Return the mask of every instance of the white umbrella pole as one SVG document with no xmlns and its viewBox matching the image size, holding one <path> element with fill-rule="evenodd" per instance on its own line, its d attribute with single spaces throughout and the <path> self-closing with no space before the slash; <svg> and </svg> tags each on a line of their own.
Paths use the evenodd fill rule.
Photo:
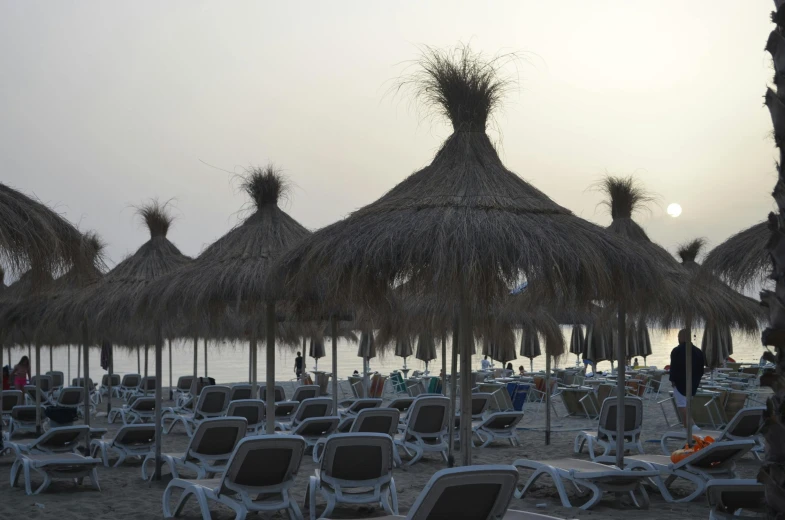
<svg viewBox="0 0 785 520">
<path fill-rule="evenodd" d="M 36 435 L 40 436 L 42 432 L 41 403 L 41 378 L 40 347 L 38 343 L 36 343 L 36 403 L 35 401 L 36 408 Z"/>
<path fill-rule="evenodd" d="M 162 364 L 163 336 L 160 322 L 155 324 L 156 331 L 155 348 L 155 375 L 156 379 L 155 392 L 155 447 L 154 451 L 155 461 L 155 470 L 153 476 L 154 480 L 158 481 L 161 480 L 161 461 L 162 435 L 163 431 L 162 424 Z M 194 404 L 194 410 L 196 410 L 195 402 Z"/>
<path fill-rule="evenodd" d="M 266 412 L 266 432 L 269 434 L 274 434 L 275 416 L 275 348 L 276 316 L 275 305 L 275 301 L 268 303 L 266 307 L 266 355 L 267 359 L 266 368 L 266 385 L 267 389 Z"/>
<path fill-rule="evenodd" d="M 251 320 L 251 327 L 249 343 L 249 356 L 250 360 L 249 371 L 249 382 L 252 386 L 252 396 L 259 395 L 257 381 L 254 380 L 253 375 L 253 365 L 255 362 L 255 352 L 257 348 L 257 337 L 256 320 L 255 318 Z M 266 399 L 272 395 L 274 400 L 274 394 L 269 394 L 274 390 L 269 388 L 267 390 Z"/>
<path fill-rule="evenodd" d="M 71 348 L 70 343 L 67 347 L 67 380 L 66 384 L 71 381 L 71 376 L 70 378 L 71 372 L 70 373 L 71 364 Z M 9 364 L 10 362 L 10 347 L 9 349 Z"/>
<path fill-rule="evenodd" d="M 616 448 L 616 466 L 623 469 L 624 457 L 624 452 L 625 400 L 625 394 L 626 380 L 625 375 L 626 363 L 620 360 L 623 360 L 626 352 L 626 314 L 623 306 L 619 304 L 618 313 L 618 335 L 616 349 L 616 357 L 619 361 L 617 365 L 617 413 L 616 417 L 617 421 L 616 427 L 617 431 Z"/>
<path fill-rule="evenodd" d="M 448 466 L 453 467 L 455 462 L 453 453 L 455 440 L 455 422 L 456 410 L 457 388 L 457 379 L 458 353 L 460 348 L 458 320 L 454 320 L 453 326 L 451 364 L 450 395 L 450 400 L 448 426 L 449 435 L 448 458 Z"/>
<path fill-rule="evenodd" d="M 172 344 L 171 339 L 168 339 L 168 343 L 169 373 L 169 401 L 173 400 L 173 383 L 172 352 Z"/>
<path fill-rule="evenodd" d="M 205 377 L 208 377 L 208 352 L 207 345 L 208 341 L 207 338 L 204 338 L 204 371 Z"/>
<path fill-rule="evenodd" d="M 685 390 L 686 404 L 686 416 L 684 421 L 684 425 L 686 432 L 687 445 L 691 447 L 693 442 L 692 439 L 692 429 L 691 425 L 692 419 L 691 414 L 692 402 L 692 345 L 691 322 L 691 316 L 688 316 L 686 323 L 687 340 L 686 345 L 686 386 Z"/>
<path fill-rule="evenodd" d="M 338 383 L 337 360 L 337 321 L 334 315 L 330 317 L 330 323 L 332 342 L 332 358 L 331 362 L 332 364 L 332 390 L 333 410 L 337 412 L 338 408 Z"/>
<path fill-rule="evenodd" d="M 77 379 L 81 377 L 81 371 L 82 349 L 82 345 L 78 343 L 77 348 Z"/>
<path fill-rule="evenodd" d="M 53 371 L 53 346 L 50 345 L 49 350 L 49 370 L 50 372 Z"/>
<path fill-rule="evenodd" d="M 442 331 L 442 372 L 441 376 L 442 382 L 442 394 L 447 397 L 447 388 L 446 375 L 447 371 L 446 350 L 446 331 Z"/>
<path fill-rule="evenodd" d="M 147 378 L 149 373 L 148 371 L 149 367 L 149 346 L 146 342 L 144 349 L 144 377 Z"/>
<path fill-rule="evenodd" d="M 108 380 L 108 384 L 107 407 L 107 418 L 111 415 L 112 398 L 112 387 L 113 365 L 113 344 L 109 343 L 109 347 Z"/>
<path fill-rule="evenodd" d="M 472 383 L 471 356 L 473 339 L 472 318 L 466 299 L 465 288 L 461 285 L 460 310 L 461 322 L 460 326 L 461 346 L 461 377 L 461 410 L 460 425 L 461 465 L 468 466 L 472 464 L 471 441 L 472 437 L 471 394 Z"/>
<path fill-rule="evenodd" d="M 193 362 L 193 375 L 191 391 L 194 407 L 195 408 L 197 394 L 198 382 L 197 384 L 198 374 L 198 369 L 197 365 L 198 357 L 198 336 L 194 336 Z"/>
<path fill-rule="evenodd" d="M 136 347 L 137 359 L 137 373 L 140 374 L 141 374 L 141 363 L 140 350 L 138 346 Z"/>
<path fill-rule="evenodd" d="M 550 445 L 551 429 L 551 392 L 550 385 L 551 363 L 551 358 L 546 349 L 545 389 L 546 422 L 545 441 L 545 445 Z"/>
<path fill-rule="evenodd" d="M 83 384 L 84 392 L 84 399 L 83 403 L 84 407 L 84 424 L 89 427 L 90 425 L 90 390 L 88 386 L 89 370 L 89 356 L 87 356 L 89 341 L 87 321 L 83 321 L 82 326 L 83 344 L 82 353 L 83 351 L 84 374 Z M 89 434 L 85 440 L 86 444 L 86 449 L 85 453 L 89 453 L 91 440 Z"/>
</svg>

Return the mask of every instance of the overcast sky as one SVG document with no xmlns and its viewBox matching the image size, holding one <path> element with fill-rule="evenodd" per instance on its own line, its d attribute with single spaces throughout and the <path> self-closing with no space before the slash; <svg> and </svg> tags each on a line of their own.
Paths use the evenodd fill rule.
<svg viewBox="0 0 785 520">
<path fill-rule="evenodd" d="M 611 218 L 598 204 L 601 195 L 586 189 L 605 173 L 637 175 L 663 202 L 638 218 L 652 238 L 671 250 L 684 240 L 704 235 L 712 245 L 767 216 L 775 177 L 775 156 L 769 114 L 761 102 L 773 70 L 764 47 L 770 29 L 771 2 L 727 0 L 590 1 L 398 2 L 339 1 L 327 2 L 195 2 L 46 2 L 2 0 L 0 12 L 0 180 L 52 204 L 84 230 L 95 229 L 109 244 L 110 266 L 136 250 L 148 237 L 131 208 L 152 197 L 175 200 L 177 221 L 169 236 L 186 254 L 195 255 L 237 223 L 247 202 L 230 173 L 272 161 L 284 168 L 295 186 L 286 207 L 292 216 L 311 229 L 322 227 L 377 199 L 412 172 L 426 165 L 451 130 L 445 122 L 422 119 L 407 97 L 389 96 L 388 89 L 422 45 L 445 47 L 464 41 L 486 54 L 514 51 L 526 58 L 518 65 L 519 87 L 508 95 L 493 135 L 506 166 L 580 216 L 606 226 Z M 664 213 L 670 202 L 682 204 L 684 213 L 675 220 Z"/>
</svg>

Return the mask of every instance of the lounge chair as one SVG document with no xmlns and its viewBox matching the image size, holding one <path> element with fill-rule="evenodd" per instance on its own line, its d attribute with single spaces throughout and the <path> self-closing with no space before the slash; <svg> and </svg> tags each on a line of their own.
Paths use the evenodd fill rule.
<svg viewBox="0 0 785 520">
<path fill-rule="evenodd" d="M 84 442 L 91 431 L 88 426 L 78 425 L 80 426 L 72 426 L 52 428 L 36 439 L 27 439 L 13 442 L 9 441 L 5 441 L 3 452 L 12 451 L 18 457 L 24 454 L 47 454 L 74 453 L 79 445 L 80 441 Z"/>
<path fill-rule="evenodd" d="M 141 378 L 139 385 L 136 389 L 129 397 L 140 397 L 154 396 L 156 387 L 156 380 L 155 376 L 146 376 Z"/>
<path fill-rule="evenodd" d="M 314 417 L 306 419 L 297 425 L 293 430 L 284 432 L 275 432 L 280 434 L 301 436 L 306 441 L 307 445 L 306 449 L 313 448 L 318 443 L 320 439 L 326 438 L 335 433 L 340 422 L 340 418 L 336 416 L 329 416 L 325 417 Z"/>
<path fill-rule="evenodd" d="M 125 374 L 122 378 L 118 392 L 121 398 L 126 400 L 137 391 L 142 379 L 140 374 Z"/>
<path fill-rule="evenodd" d="M 391 408 L 375 408 L 362 410 L 356 417 L 347 417 L 341 420 L 336 433 L 382 433 L 395 437 L 398 431 L 400 413 L 397 409 Z M 313 460 L 318 463 L 320 456 L 320 451 L 327 439 L 320 439 L 314 447 L 313 452 Z M 400 458 L 396 449 L 393 453 L 396 465 L 402 465 Z"/>
<path fill-rule="evenodd" d="M 512 446 L 521 445 L 517 433 L 517 427 L 524 416 L 524 412 L 496 412 L 489 415 L 479 422 L 472 426 L 473 432 L 482 443 L 480 447 L 486 447 L 496 440 L 508 440 Z"/>
<path fill-rule="evenodd" d="M 53 377 L 46 375 L 41 376 L 33 376 L 30 380 L 30 385 L 35 387 L 37 383 L 36 382 L 40 377 L 41 383 L 40 381 L 41 391 L 48 397 L 51 393 L 54 387 Z"/>
<path fill-rule="evenodd" d="M 12 438 L 16 434 L 29 433 L 33 433 L 37 431 L 37 417 L 36 406 L 32 405 L 20 405 L 12 408 L 9 419 L 9 424 L 8 439 Z"/>
<path fill-rule="evenodd" d="M 340 411 L 340 415 L 345 416 L 356 416 L 361 410 L 381 407 L 382 403 L 382 399 L 376 398 L 360 398 L 350 402 L 349 406 Z"/>
<path fill-rule="evenodd" d="M 237 445 L 246 434 L 247 422 L 243 417 L 219 417 L 202 420 L 196 429 L 184 453 L 169 453 L 161 455 L 162 463 L 168 466 L 173 478 L 179 478 L 179 472 L 184 469 L 195 472 L 197 479 L 212 478 L 214 474 L 224 472 L 228 461 Z M 148 480 L 147 467 L 149 462 L 155 462 L 155 454 L 151 451 L 146 457 L 142 465 L 142 478 Z"/>
<path fill-rule="evenodd" d="M 326 500 L 327 504 L 322 516 L 328 516 L 337 504 L 381 504 L 387 514 L 398 514 L 397 496 L 392 472 L 394 463 L 393 458 L 394 447 L 392 438 L 388 435 L 375 433 L 348 433 L 334 435 L 327 440 L 318 470 L 309 480 L 308 495 L 311 519 L 316 520 L 316 497 L 318 492 Z"/>
<path fill-rule="evenodd" d="M 274 385 L 274 398 L 276 403 L 286 401 L 286 395 L 283 386 L 279 385 Z M 267 399 L 267 390 L 266 385 L 260 385 L 259 390 L 259 399 L 266 401 Z"/>
<path fill-rule="evenodd" d="M 130 406 L 116 407 L 112 409 L 108 417 L 108 421 L 111 425 L 119 415 L 124 425 L 154 421 L 155 417 L 155 397 L 137 397 L 132 400 Z"/>
<path fill-rule="evenodd" d="M 125 425 L 119 429 L 114 438 L 106 440 L 98 439 L 91 441 L 91 456 L 96 458 L 100 457 L 105 467 L 109 467 L 109 457 L 116 454 L 118 458 L 113 467 L 121 466 L 128 457 L 145 458 L 154 447 L 155 433 L 155 426 L 151 424 L 133 424 Z"/>
<path fill-rule="evenodd" d="M 52 391 L 55 395 L 64 385 L 65 380 L 64 373 L 60 371 L 48 371 L 46 375 L 52 377 Z"/>
<path fill-rule="evenodd" d="M 6 424 L 10 421 L 12 409 L 16 406 L 20 406 L 24 404 L 24 395 L 22 391 L 16 390 L 7 390 L 0 393 L 0 408 L 2 412 L 2 419 Z"/>
<path fill-rule="evenodd" d="M 709 481 L 706 486 L 706 493 L 709 505 L 711 508 L 709 520 L 733 520 L 741 518 L 766 518 L 766 511 L 765 490 L 764 485 L 753 479 L 718 479 Z"/>
<path fill-rule="evenodd" d="M 290 421 L 292 416 L 297 410 L 300 403 L 297 401 L 280 401 L 275 403 L 275 409 L 274 407 L 276 421 Z"/>
<path fill-rule="evenodd" d="M 163 495 L 163 513 L 165 518 L 171 518 L 179 515 L 190 497 L 195 496 L 199 504 L 203 520 L 210 520 L 209 500 L 218 502 L 234 510 L 237 519 L 244 519 L 248 513 L 286 511 L 291 519 L 301 519 L 302 515 L 296 501 L 290 497 L 289 492 L 300 465 L 305 448 L 305 442 L 301 437 L 266 435 L 244 439 L 238 444 L 227 465 L 226 471 L 221 479 L 201 480 L 187 480 L 176 478 L 169 483 Z M 172 493 L 176 490 L 183 490 L 174 511 L 170 508 Z"/>
<path fill-rule="evenodd" d="M 97 467 L 102 462 L 98 459 L 84 457 L 74 453 L 60 453 L 56 454 L 27 454 L 17 457 L 12 467 L 10 480 L 13 487 L 17 487 L 20 476 L 24 476 L 26 495 L 39 494 L 48 488 L 53 478 L 66 478 L 74 481 L 80 486 L 85 477 L 89 477 L 94 488 L 100 491 L 97 473 Z M 32 472 L 36 472 L 43 477 L 44 481 L 38 488 L 32 489 Z"/>
<path fill-rule="evenodd" d="M 104 397 L 109 398 L 109 391 L 110 375 L 105 373 L 102 377 L 101 388 L 100 386 L 99 394 L 102 398 Z M 119 374 L 111 374 L 111 381 L 112 397 L 120 397 L 119 388 L 121 383 L 121 379 Z"/>
<path fill-rule="evenodd" d="M 671 462 L 670 456 L 662 455 L 638 455 L 624 458 L 625 468 L 633 470 L 655 471 L 656 475 L 652 477 L 652 481 L 659 490 L 667 502 L 688 502 L 696 498 L 704 492 L 708 481 L 717 478 L 736 479 L 735 462 L 757 445 L 754 440 L 739 440 L 715 442 L 676 463 Z M 671 494 L 670 487 L 677 478 L 682 478 L 692 483 L 696 489 L 686 497 L 678 499 Z"/>
<path fill-rule="evenodd" d="M 599 456 L 607 456 L 611 453 L 615 453 L 616 447 L 618 401 L 616 397 L 609 397 L 603 402 L 597 431 L 582 431 L 576 437 L 574 443 L 574 453 L 578 454 L 582 452 L 584 445 L 588 444 L 587 449 L 592 460 L 596 460 L 595 447 L 601 448 L 604 452 Z M 641 433 L 643 418 L 643 402 L 641 398 L 628 396 L 624 398 L 625 413 L 624 440 L 624 451 L 632 450 L 636 453 L 644 453 L 641 438 Z"/>
<path fill-rule="evenodd" d="M 193 377 L 191 374 L 186 376 L 180 376 L 172 393 L 172 397 L 177 407 L 182 407 L 185 402 L 191 398 L 191 392 L 193 385 Z"/>
<path fill-rule="evenodd" d="M 71 408 L 76 410 L 79 416 L 84 417 L 84 395 L 85 389 L 81 386 L 71 386 L 62 388 L 55 403 L 56 406 Z M 90 412 L 94 412 L 94 405 L 91 401 L 90 406 Z"/>
<path fill-rule="evenodd" d="M 754 407 L 740 410 L 722 430 L 701 430 L 697 433 L 703 436 L 710 436 L 716 441 L 753 439 L 756 443 L 756 447 L 751 451 L 759 460 L 763 449 L 763 442 L 760 433 L 763 423 L 763 418 L 766 407 Z M 686 431 L 672 431 L 664 433 L 661 439 L 661 447 L 663 454 L 670 455 L 672 451 L 668 445 L 668 441 L 675 441 L 682 445 L 686 442 Z"/>
<path fill-rule="evenodd" d="M 232 386 L 230 392 L 229 397 L 229 401 L 246 400 L 253 398 L 252 393 L 252 388 L 250 384 L 237 384 Z"/>
<path fill-rule="evenodd" d="M 293 396 L 291 400 L 294 401 L 298 401 L 302 402 L 306 399 L 320 397 L 320 389 L 318 385 L 301 385 L 296 388 Z"/>
<path fill-rule="evenodd" d="M 257 399 L 231 400 L 225 417 L 242 417 L 246 419 L 247 423 L 247 434 L 257 435 L 264 432 L 265 422 L 265 403 Z"/>
<path fill-rule="evenodd" d="M 39 391 L 35 385 L 25 385 L 24 388 L 25 400 L 26 404 L 31 405 L 36 405 L 36 395 Z M 50 406 L 53 404 L 50 400 L 50 395 L 42 390 L 40 392 L 40 400 L 41 406 Z"/>
<path fill-rule="evenodd" d="M 399 410 L 400 414 L 400 420 L 405 420 L 408 414 L 408 412 L 416 399 L 412 397 L 397 397 L 391 401 L 387 407 L 392 408 Z"/>
<path fill-rule="evenodd" d="M 191 437 L 196 429 L 202 421 L 209 418 L 222 417 L 228 408 L 229 400 L 230 388 L 226 386 L 211 385 L 204 388 L 199 396 L 193 413 L 178 413 L 174 411 L 167 411 L 163 414 L 162 423 L 166 424 L 166 421 L 171 421 L 164 428 L 164 433 L 169 434 L 177 423 L 182 423 L 187 435 Z"/>
<path fill-rule="evenodd" d="M 449 399 L 441 396 L 424 396 L 417 399 L 411 409 L 403 433 L 396 438 L 395 443 L 406 451 L 412 457 L 405 465 L 411 465 L 418 461 L 427 452 L 439 452 L 447 462 L 447 443 L 449 419 Z"/>
<path fill-rule="evenodd" d="M 317 397 L 315 398 L 306 399 L 300 403 L 295 413 L 291 416 L 291 420 L 288 423 L 282 422 L 277 423 L 282 429 L 294 429 L 302 422 L 307 419 L 312 418 L 326 417 L 331 415 L 333 411 L 332 399 L 328 397 Z"/>
<path fill-rule="evenodd" d="M 520 498 L 524 497 L 538 479 L 544 475 L 550 476 L 559 495 L 563 507 L 575 507 L 571 502 L 565 487 L 565 482 L 571 482 L 582 495 L 591 492 L 591 496 L 580 508 L 586 510 L 600 502 L 604 492 L 629 493 L 637 507 L 648 508 L 649 500 L 644 484 L 649 477 L 655 477 L 660 474 L 656 471 L 634 471 L 628 468 L 623 470 L 617 467 L 579 459 L 560 459 L 539 461 L 524 459 L 514 461 L 515 468 L 530 470 L 534 471 L 523 488 L 516 490 L 515 497 Z M 640 492 L 640 499 L 636 497 L 636 491 Z"/>
</svg>

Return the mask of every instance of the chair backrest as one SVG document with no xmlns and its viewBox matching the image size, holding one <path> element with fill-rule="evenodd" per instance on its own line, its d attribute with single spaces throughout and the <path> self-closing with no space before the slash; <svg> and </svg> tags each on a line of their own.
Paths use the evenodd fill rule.
<svg viewBox="0 0 785 520">
<path fill-rule="evenodd" d="M 80 377 L 78 378 L 74 378 L 72 381 L 72 386 L 75 387 L 84 387 L 85 385 L 85 379 L 84 377 Z M 87 388 L 90 389 L 93 387 L 93 382 L 91 378 L 87 378 Z"/>
<path fill-rule="evenodd" d="M 125 425 L 120 428 L 114 438 L 113 444 L 129 447 L 136 447 L 153 446 L 155 437 L 155 425 L 151 424 L 133 424 L 131 425 Z"/>
<path fill-rule="evenodd" d="M 275 416 L 278 418 L 287 418 L 297 411 L 300 403 L 297 401 L 279 401 L 275 403 Z"/>
<path fill-rule="evenodd" d="M 437 436 L 447 432 L 448 419 L 449 398 L 441 396 L 424 396 L 417 399 L 409 412 L 407 423 L 407 432 L 415 433 L 423 435 Z"/>
<path fill-rule="evenodd" d="M 747 392 L 736 392 L 733 391 L 729 392 L 724 402 L 724 411 L 727 418 L 732 418 L 740 411 L 744 409 L 748 396 Z"/>
<path fill-rule="evenodd" d="M 400 397 L 395 399 L 387 406 L 390 408 L 394 408 L 398 410 L 402 414 L 407 413 L 410 408 L 413 404 L 416 398 L 410 397 Z"/>
<path fill-rule="evenodd" d="M 361 398 L 354 401 L 350 406 L 348 410 L 352 413 L 358 413 L 362 410 L 367 409 L 377 408 L 381 406 L 383 400 L 376 398 Z"/>
<path fill-rule="evenodd" d="M 482 520 L 499 519 L 503 517 L 512 498 L 518 478 L 518 473 L 514 466 L 499 465 L 473 466 L 440 470 L 434 474 L 411 508 L 406 520 L 423 520 L 443 518 L 462 518 Z"/>
<path fill-rule="evenodd" d="M 12 408 L 11 413 L 11 417 L 16 421 L 26 423 L 32 422 L 36 422 L 37 410 L 36 412 L 37 407 L 34 405 L 19 405 Z"/>
<path fill-rule="evenodd" d="M 350 431 L 358 433 L 381 433 L 393 436 L 397 433 L 400 413 L 397 409 L 391 408 L 377 408 L 373 409 L 364 409 L 358 414 L 351 427 Z"/>
<path fill-rule="evenodd" d="M 71 452 L 82 442 L 89 436 L 90 430 L 89 426 L 80 425 L 78 426 L 69 426 L 52 428 L 45 433 L 30 445 L 30 451 L 46 451 L 60 453 Z"/>
<path fill-rule="evenodd" d="M 155 411 L 155 397 L 137 397 L 132 403 L 130 407 L 133 410 L 137 412 L 147 413 Z"/>
<path fill-rule="evenodd" d="M 740 438 L 749 437 L 759 434 L 763 424 L 763 420 L 766 409 L 765 407 L 754 407 L 750 408 L 745 408 L 739 411 L 731 420 L 725 429 L 725 434 L 732 438 Z"/>
<path fill-rule="evenodd" d="M 66 387 L 61 390 L 58 396 L 57 404 L 61 406 L 67 406 L 74 407 L 83 404 L 84 400 L 84 387 L 71 387 Z"/>
<path fill-rule="evenodd" d="M 142 378 L 139 387 L 139 391 L 146 393 L 151 393 L 155 391 L 156 385 L 156 376 L 147 376 Z"/>
<path fill-rule="evenodd" d="M 275 385 L 274 390 L 274 394 L 275 402 L 286 401 L 286 397 L 284 389 L 281 385 Z M 259 399 L 266 401 L 267 399 L 267 390 L 266 385 L 259 386 Z"/>
<path fill-rule="evenodd" d="M 32 402 L 36 402 L 36 397 L 38 390 L 35 385 L 29 384 L 24 386 L 24 392 Z M 46 399 L 45 393 L 41 391 L 40 401 L 45 403 Z"/>
<path fill-rule="evenodd" d="M 331 415 L 333 412 L 333 406 L 332 399 L 328 397 L 315 397 L 317 398 L 304 399 L 299 405 L 293 419 L 296 424 L 306 419 L 314 417 L 325 417 Z"/>
<path fill-rule="evenodd" d="M 522 412 L 514 411 L 512 412 L 496 412 L 486 418 L 483 424 L 488 430 L 504 431 L 508 431 L 514 428 L 523 419 L 524 413 Z"/>
<path fill-rule="evenodd" d="M 37 375 L 31 378 L 30 383 L 31 385 L 36 386 L 36 381 L 40 378 L 40 382 L 41 392 L 48 393 L 54 388 L 52 376 L 44 375 L 39 376 Z"/>
<path fill-rule="evenodd" d="M 104 374 L 102 377 L 102 386 L 109 386 L 110 380 L 111 378 L 111 386 L 116 387 L 120 386 L 121 380 L 119 374 Z"/>
<path fill-rule="evenodd" d="M 127 389 L 135 388 L 139 386 L 141 382 L 141 374 L 125 374 L 122 378 L 120 385 Z"/>
<path fill-rule="evenodd" d="M 291 486 L 298 471 L 306 448 L 306 442 L 302 437 L 293 435 L 266 435 L 247 438 L 240 441 L 230 459 L 220 485 L 220 493 L 229 495 L 239 493 L 254 495 L 277 492 Z"/>
<path fill-rule="evenodd" d="M 724 414 L 720 417 L 721 410 L 716 401 L 716 395 L 712 393 L 698 393 L 692 397 L 691 410 L 693 423 L 700 427 L 720 427 L 724 421 Z M 720 424 L 716 423 L 720 420 Z"/>
<path fill-rule="evenodd" d="M 319 397 L 320 393 L 320 389 L 318 385 L 302 385 L 297 387 L 292 398 L 293 401 L 303 401 L 307 399 Z"/>
<path fill-rule="evenodd" d="M 376 398 L 381 398 L 384 392 L 384 388 L 387 380 L 387 376 L 376 373 L 371 378 L 371 382 L 370 386 L 369 397 Z"/>
<path fill-rule="evenodd" d="M 734 441 L 723 441 L 715 442 L 675 464 L 677 469 L 683 466 L 690 466 L 706 470 L 717 471 L 732 467 L 739 458 L 740 458 L 756 445 L 754 440 L 738 440 Z"/>
<path fill-rule="evenodd" d="M 349 485 L 353 487 L 363 487 L 367 485 L 374 485 L 382 478 L 391 478 L 393 466 L 393 440 L 389 435 L 376 433 L 344 433 L 333 435 L 327 439 L 320 464 L 320 479 L 333 485 Z"/>
<path fill-rule="evenodd" d="M 52 378 L 52 384 L 54 388 L 59 388 L 63 386 L 65 380 L 63 372 L 59 371 L 50 371 L 45 373 Z"/>
<path fill-rule="evenodd" d="M 493 398 L 493 394 L 487 393 L 473 393 L 471 398 L 472 400 L 472 407 L 471 414 L 473 418 L 480 418 L 487 410 Z M 506 392 L 506 388 L 504 391 Z"/>
<path fill-rule="evenodd" d="M 199 424 L 186 452 L 186 458 L 191 458 L 197 455 L 212 457 L 216 458 L 224 456 L 228 459 L 239 441 L 245 436 L 247 428 L 247 421 L 241 417 L 218 417 L 206 419 Z"/>
<path fill-rule="evenodd" d="M 230 402 L 226 415 L 228 417 L 241 417 L 245 418 L 249 426 L 257 426 L 263 423 L 265 419 L 265 405 L 264 401 L 256 399 L 246 399 L 242 400 L 234 400 Z"/>
<path fill-rule="evenodd" d="M 222 415 L 227 410 L 229 402 L 229 398 L 231 390 L 226 386 L 212 385 L 204 388 L 200 394 L 196 406 L 195 413 L 199 414 L 206 417 Z"/>
<path fill-rule="evenodd" d="M 186 375 L 178 377 L 177 386 L 177 390 L 181 392 L 189 392 L 193 384 L 193 375 Z"/>
<path fill-rule="evenodd" d="M 706 491 L 707 499 L 710 506 L 716 510 L 729 516 L 739 511 L 765 513 L 766 509 L 765 492 L 765 486 L 753 479 L 715 479 L 707 482 Z M 748 518 L 743 515 L 739 518 Z"/>
<path fill-rule="evenodd" d="M 22 404 L 24 395 L 22 391 L 16 390 L 7 390 L 2 392 L 2 401 L 0 404 L 3 413 L 10 413 L 13 408 Z"/>
<path fill-rule="evenodd" d="M 250 384 L 238 384 L 232 386 L 231 389 L 229 399 L 231 401 L 252 399 L 252 388 Z"/>
<path fill-rule="evenodd" d="M 640 432 L 642 426 L 643 416 L 643 402 L 640 397 L 627 396 L 623 399 L 625 408 L 624 415 L 625 422 L 624 427 L 625 436 L 634 435 Z M 617 421 L 618 401 L 618 397 L 609 397 L 604 400 L 601 408 L 598 429 L 598 437 L 604 439 L 610 436 L 615 436 L 617 429 Z"/>
<path fill-rule="evenodd" d="M 329 416 L 325 417 L 314 417 L 306 419 L 299 423 L 293 432 L 293 434 L 309 438 L 318 437 L 323 437 L 331 435 L 337 429 L 340 422 L 340 418 L 336 416 Z"/>
<path fill-rule="evenodd" d="M 599 384 L 597 391 L 597 402 L 603 403 L 607 398 L 611 396 L 611 395 L 615 389 L 615 386 L 610 384 Z"/>
</svg>

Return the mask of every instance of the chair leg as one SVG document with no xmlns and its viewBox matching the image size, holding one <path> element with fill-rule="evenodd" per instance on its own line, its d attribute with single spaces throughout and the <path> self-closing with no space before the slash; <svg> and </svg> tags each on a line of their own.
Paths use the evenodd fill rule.
<svg viewBox="0 0 785 520">
<path fill-rule="evenodd" d="M 316 477 L 312 476 L 309 479 L 309 484 L 307 496 L 309 500 L 309 506 L 310 520 L 316 520 L 316 488 L 318 484 Z"/>
<path fill-rule="evenodd" d="M 584 509 L 582 510 L 587 510 L 599 503 L 602 497 L 603 493 L 601 489 L 590 481 L 581 481 L 580 486 L 584 487 L 591 491 L 592 495 L 590 499 L 579 508 Z"/>
<path fill-rule="evenodd" d="M 389 496 L 390 504 L 392 508 L 392 515 L 398 515 L 398 502 L 396 486 L 393 477 L 391 479 L 388 492 Z"/>
</svg>

